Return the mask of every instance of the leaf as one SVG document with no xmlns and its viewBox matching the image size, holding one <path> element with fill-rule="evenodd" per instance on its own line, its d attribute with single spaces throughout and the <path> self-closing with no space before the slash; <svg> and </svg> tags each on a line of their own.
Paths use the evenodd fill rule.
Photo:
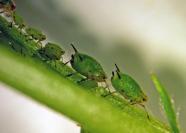
<svg viewBox="0 0 186 133">
<path fill-rule="evenodd" d="M 151 75 L 152 79 L 152 80 L 160 96 L 163 107 L 169 123 L 172 131 L 174 133 L 180 133 L 178 126 L 176 115 L 175 110 L 174 112 L 173 106 L 171 102 L 171 99 L 168 94 L 166 90 L 163 85 L 162 85 L 160 81 L 155 74 L 153 74 Z"/>
</svg>

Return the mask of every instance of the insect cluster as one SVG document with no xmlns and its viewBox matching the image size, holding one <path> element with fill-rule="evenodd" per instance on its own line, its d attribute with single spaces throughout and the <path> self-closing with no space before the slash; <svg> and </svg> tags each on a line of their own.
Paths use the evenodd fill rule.
<svg viewBox="0 0 186 133">
<path fill-rule="evenodd" d="M 112 85 L 115 90 L 115 91 L 111 92 L 107 84 L 108 80 L 108 77 L 105 72 L 103 68 L 97 60 L 90 56 L 85 54 L 78 51 L 72 43 L 71 45 L 75 53 L 71 55 L 71 60 L 65 63 L 62 62 L 62 57 L 65 53 L 65 51 L 57 44 L 51 42 L 47 42 L 43 47 L 42 41 L 46 40 L 46 35 L 42 33 L 43 32 L 39 30 L 31 27 L 26 26 L 26 25 L 22 17 L 15 12 L 15 8 L 16 6 L 13 0 L 0 0 L 0 9 L 3 9 L 2 13 L 6 13 L 11 14 L 12 21 L 10 22 L 10 26 L 16 26 L 18 30 L 19 28 L 20 33 L 25 35 L 27 37 L 27 41 L 31 40 L 36 42 L 36 43 L 40 45 L 40 47 L 37 52 L 45 61 L 59 61 L 63 63 L 65 65 L 68 63 L 70 63 L 75 72 L 67 75 L 65 76 L 68 77 L 72 76 L 77 73 L 78 73 L 85 77 L 81 80 L 77 82 L 77 83 L 81 85 L 84 84 L 90 84 L 94 87 L 98 87 L 98 82 L 104 82 L 106 86 L 103 86 L 109 90 L 109 94 L 104 97 L 111 95 L 116 92 L 126 99 L 132 104 L 138 104 L 145 108 L 143 104 L 143 102 L 147 101 L 147 97 L 144 93 L 139 85 L 133 78 L 128 75 L 121 72 L 119 68 L 115 63 L 115 66 L 116 70 L 112 72 L 112 76 L 110 80 Z"/>
</svg>

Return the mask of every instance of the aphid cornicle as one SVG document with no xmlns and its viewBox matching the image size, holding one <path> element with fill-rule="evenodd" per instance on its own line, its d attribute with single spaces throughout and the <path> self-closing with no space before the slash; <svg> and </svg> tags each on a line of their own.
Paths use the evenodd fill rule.
<svg viewBox="0 0 186 133">
<path fill-rule="evenodd" d="M 96 81 L 99 82 L 106 82 L 107 77 L 101 65 L 93 58 L 85 54 L 79 53 L 75 47 L 71 44 L 75 52 L 76 53 L 71 56 L 72 57 L 70 61 L 71 65 L 73 68 L 74 69 L 79 73 L 86 77 L 87 78 L 83 80 L 86 80 L 91 79 Z"/>
<path fill-rule="evenodd" d="M 12 14 L 12 12 L 16 9 L 16 5 L 14 1 L 12 0 L 0 0 L 0 9 L 2 9 L 2 11 L 0 13 L 4 13 L 5 12 L 11 14 Z"/>
<path fill-rule="evenodd" d="M 46 40 L 46 35 L 43 34 L 42 31 L 39 30 L 31 27 L 26 28 L 25 30 L 29 37 L 31 37 L 31 39 L 33 39 L 37 41 L 37 43 L 42 43 L 40 42 Z"/>
<path fill-rule="evenodd" d="M 61 47 L 54 43 L 48 42 L 45 46 L 45 47 L 40 49 L 39 52 L 41 56 L 47 60 L 55 60 L 53 61 L 58 60 L 59 60 L 63 57 L 62 56 L 65 52 Z"/>
<path fill-rule="evenodd" d="M 147 101 L 147 97 L 144 93 L 139 85 L 133 78 L 128 75 L 121 72 L 120 71 L 117 65 L 115 63 L 116 69 L 115 73 L 113 70 L 112 74 L 111 81 L 113 87 L 115 88 L 116 92 L 120 93 L 123 97 L 130 101 L 130 102 L 133 106 L 133 104 L 138 104 L 144 108 L 146 110 L 145 106 L 142 103 L 146 101 Z M 149 116 L 147 113 L 147 117 L 149 118 Z"/>
</svg>

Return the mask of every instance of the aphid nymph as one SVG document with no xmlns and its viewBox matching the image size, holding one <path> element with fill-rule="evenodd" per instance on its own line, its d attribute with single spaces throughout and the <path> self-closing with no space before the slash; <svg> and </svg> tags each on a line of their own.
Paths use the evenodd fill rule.
<svg viewBox="0 0 186 133">
<path fill-rule="evenodd" d="M 133 78 L 128 75 L 121 72 L 120 71 L 119 67 L 115 64 L 116 69 L 115 73 L 113 70 L 112 74 L 111 81 L 113 87 L 115 88 L 116 92 L 117 92 L 122 95 L 125 99 L 129 100 L 131 104 L 137 104 L 141 106 L 146 110 L 144 105 L 141 103 L 145 103 L 143 102 L 147 101 L 147 97 L 144 93 L 139 85 Z M 147 113 L 148 117 L 149 119 L 149 116 Z"/>
<path fill-rule="evenodd" d="M 46 35 L 43 34 L 42 31 L 39 30 L 31 27 L 26 28 L 25 30 L 28 35 L 28 37 L 30 37 L 35 40 L 38 42 L 36 43 L 42 43 L 40 42 L 46 40 Z"/>
<path fill-rule="evenodd" d="M 17 26 L 18 26 L 18 30 L 19 28 L 20 30 L 24 28 L 26 25 L 22 17 L 15 12 L 13 14 L 13 18 L 12 16 L 13 20 L 14 21 L 10 24 L 13 25 L 13 23 Z"/>
<path fill-rule="evenodd" d="M 84 80 L 90 79 L 94 80 L 98 82 L 105 82 L 107 78 L 107 77 L 102 67 L 99 62 L 98 62 L 93 58 L 85 54 L 78 52 L 78 51 L 74 46 L 72 43 L 71 45 L 73 48 L 75 52 L 76 53 L 71 56 L 72 57 L 70 61 L 72 67 L 79 73 L 86 77 L 86 79 Z"/>
<path fill-rule="evenodd" d="M 62 56 L 65 52 L 60 46 L 54 43 L 48 42 L 45 46 L 45 47 L 40 49 L 39 52 L 41 55 L 43 57 L 47 60 L 59 60 L 63 57 Z"/>
</svg>

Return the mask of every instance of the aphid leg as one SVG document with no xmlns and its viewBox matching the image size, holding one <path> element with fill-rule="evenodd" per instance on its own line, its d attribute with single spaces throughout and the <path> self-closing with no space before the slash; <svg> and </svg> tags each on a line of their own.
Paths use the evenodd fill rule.
<svg viewBox="0 0 186 133">
<path fill-rule="evenodd" d="M 22 28 L 20 27 L 18 27 L 20 35 L 21 33 L 22 35 Z"/>
<path fill-rule="evenodd" d="M 70 77 L 77 73 L 78 72 L 73 72 L 75 73 L 71 73 L 67 75 L 64 76 L 66 77 Z"/>
<path fill-rule="evenodd" d="M 63 64 L 66 65 L 71 62 L 69 61 L 68 61 Z"/>
<path fill-rule="evenodd" d="M 87 78 L 83 78 L 85 79 L 81 79 L 80 81 L 77 81 L 77 83 L 80 83 L 85 81 L 89 79 Z"/>
<path fill-rule="evenodd" d="M 106 97 L 115 93 L 117 93 L 117 91 L 112 91 L 114 92 L 110 92 L 110 93 L 103 96 L 104 97 Z"/>
<path fill-rule="evenodd" d="M 11 42 L 11 47 L 15 52 L 16 50 L 13 44 Z"/>
<path fill-rule="evenodd" d="M 57 62 L 58 61 L 54 60 L 55 66 L 56 69 L 57 67 Z"/>
<path fill-rule="evenodd" d="M 33 40 L 33 38 L 31 36 L 27 35 L 25 35 L 26 39 L 26 42 Z"/>
<path fill-rule="evenodd" d="M 13 26 L 13 21 L 9 23 L 11 24 L 8 25 L 8 27 L 12 28 Z"/>
<path fill-rule="evenodd" d="M 39 40 L 35 43 L 39 44 L 41 49 L 43 48 L 42 45 L 41 41 Z"/>
<path fill-rule="evenodd" d="M 142 107 L 143 107 L 147 115 L 148 120 L 150 120 L 150 117 L 145 106 L 146 105 L 144 105 L 140 103 L 138 104 Z"/>
<path fill-rule="evenodd" d="M 68 61 L 63 64 L 66 65 L 72 61 L 72 63 L 74 59 L 74 55 L 71 55 L 71 60 Z"/>
<path fill-rule="evenodd" d="M 22 54 L 25 58 L 25 55 L 23 51 L 23 48 L 21 46 L 21 56 Z"/>
<path fill-rule="evenodd" d="M 106 80 L 104 82 L 106 86 L 105 85 L 106 90 L 107 88 L 110 94 L 111 92 L 109 86 Z"/>
<path fill-rule="evenodd" d="M 146 105 L 140 104 L 139 103 L 140 106 L 144 108 L 144 109 L 147 114 L 147 117 L 150 121 L 150 117 L 145 106 Z"/>
</svg>

